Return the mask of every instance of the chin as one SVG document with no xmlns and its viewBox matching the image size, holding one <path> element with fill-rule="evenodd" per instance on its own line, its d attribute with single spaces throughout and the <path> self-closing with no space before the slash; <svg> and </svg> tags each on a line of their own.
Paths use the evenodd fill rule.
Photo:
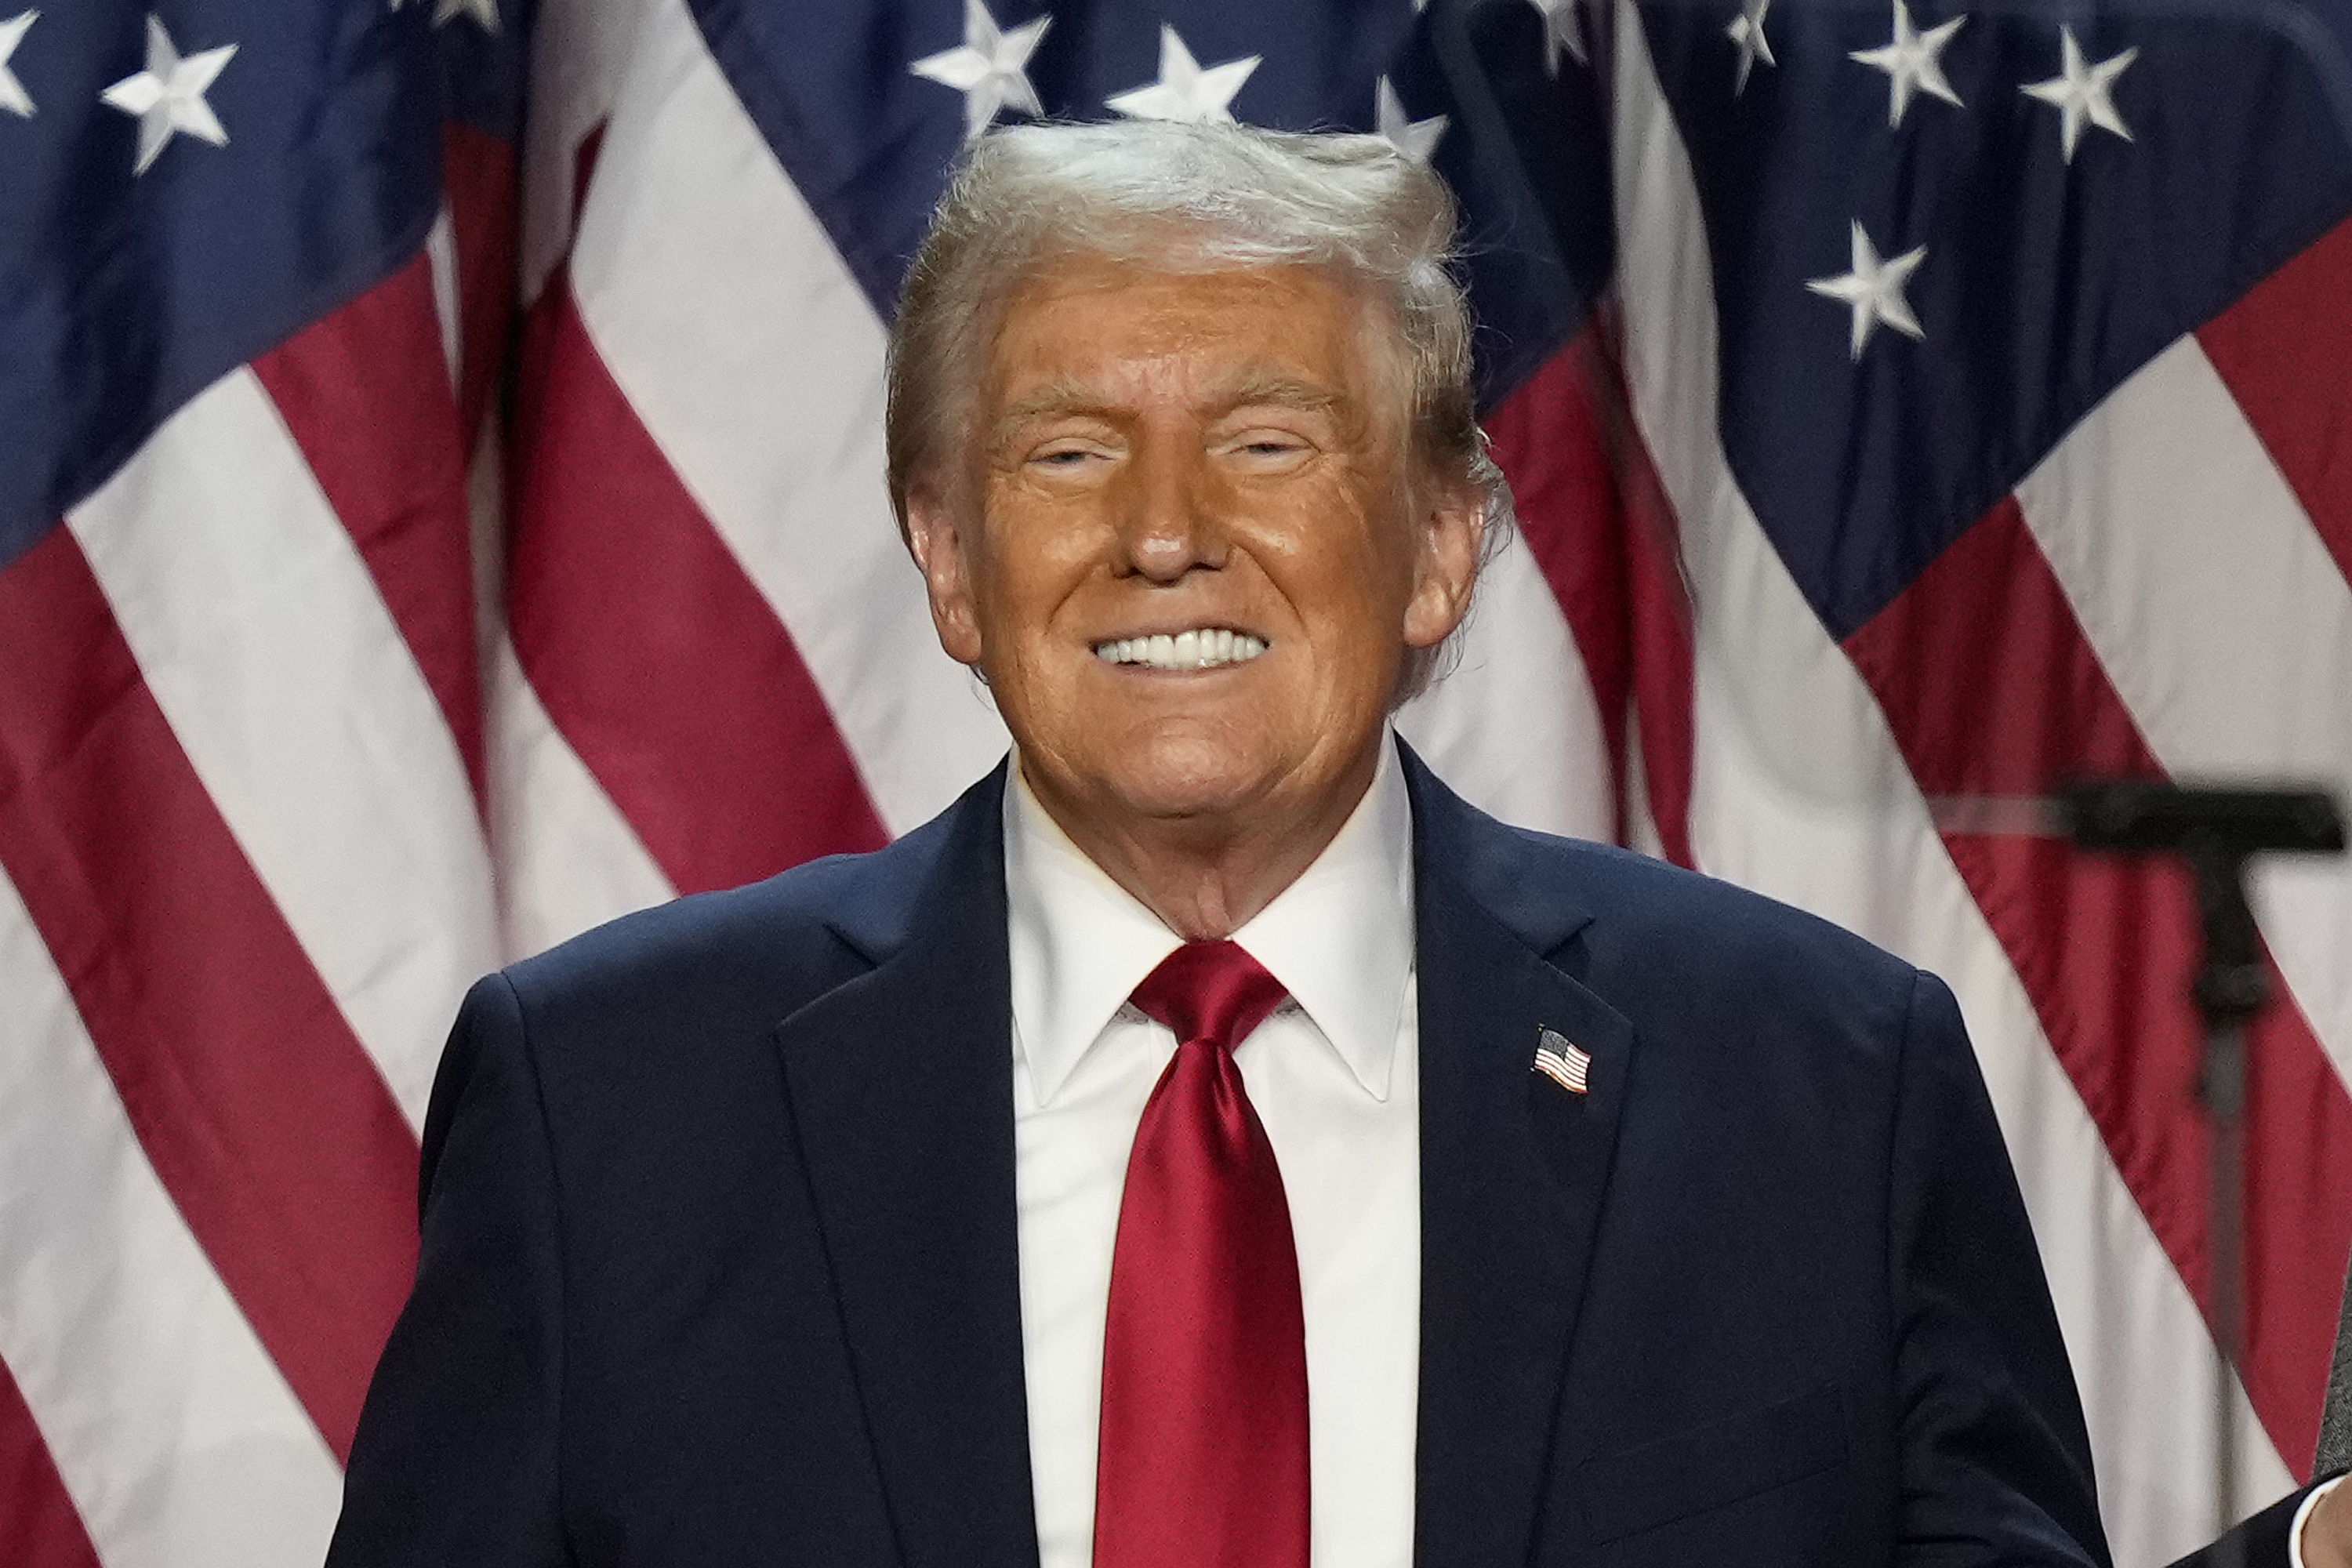
<svg viewBox="0 0 2352 1568">
<path fill-rule="evenodd" d="M 1100 789 L 1134 814 L 1154 819 L 1225 816 L 1267 795 L 1281 771 L 1249 750 L 1196 736 L 1164 737 L 1125 750 L 1097 774 Z"/>
</svg>

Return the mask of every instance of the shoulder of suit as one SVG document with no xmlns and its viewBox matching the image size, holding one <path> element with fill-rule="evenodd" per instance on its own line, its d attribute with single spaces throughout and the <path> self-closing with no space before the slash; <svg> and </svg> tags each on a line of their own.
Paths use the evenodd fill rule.
<svg viewBox="0 0 2352 1568">
<path fill-rule="evenodd" d="M 505 973 L 527 1008 L 538 1003 L 600 997 L 642 997 L 696 990 L 748 990 L 772 997 L 821 991 L 869 967 L 865 955 L 841 934 L 843 929 L 886 925 L 896 911 L 910 904 L 937 856 L 944 832 L 938 820 L 877 851 L 825 857 L 740 888 L 692 895 L 615 919 L 509 967 Z"/>
<path fill-rule="evenodd" d="M 1734 989 L 1767 979 L 1778 989 L 1794 980 L 1832 989 L 1907 994 L 1918 973 L 1913 965 L 1827 920 L 1755 891 L 1625 848 L 1508 827 L 1518 871 L 1511 882 L 1487 889 L 1496 899 L 1526 900 L 1543 883 L 1554 883 L 1590 912 L 1592 919 L 1575 934 L 1598 973 L 1630 971 L 1671 978 L 1674 984 Z"/>
<path fill-rule="evenodd" d="M 1783 902 L 1629 849 L 1509 826 L 1483 812 L 1452 791 L 1408 747 L 1403 755 L 1414 791 L 1418 862 L 1427 873 L 1452 880 L 1541 956 L 1560 961 L 1580 979 L 1624 974 L 1738 991 L 1761 982 L 1780 987 L 1792 980 L 1823 975 L 1882 994 L 1907 995 L 1918 972 L 1859 936 Z"/>
</svg>

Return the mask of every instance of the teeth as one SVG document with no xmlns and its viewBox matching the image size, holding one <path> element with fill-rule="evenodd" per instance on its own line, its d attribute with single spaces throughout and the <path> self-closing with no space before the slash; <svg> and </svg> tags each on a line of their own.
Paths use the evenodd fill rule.
<svg viewBox="0 0 2352 1568">
<path fill-rule="evenodd" d="M 1265 651 L 1267 644 L 1260 637 L 1225 628 L 1202 627 L 1178 633 L 1111 640 L 1096 645 L 1095 656 L 1106 663 L 1181 671 L 1208 668 L 1249 661 Z"/>
</svg>

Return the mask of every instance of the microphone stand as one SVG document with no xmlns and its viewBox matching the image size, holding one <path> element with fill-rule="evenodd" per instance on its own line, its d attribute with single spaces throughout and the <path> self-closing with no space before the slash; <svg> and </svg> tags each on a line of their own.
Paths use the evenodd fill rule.
<svg viewBox="0 0 2352 1568">
<path fill-rule="evenodd" d="M 2320 791 L 2189 789 L 2156 782 L 2088 782 L 2063 790 L 2056 805 L 2068 838 L 2081 849 L 2124 854 L 2173 853 L 2186 860 L 2193 875 L 2202 942 L 2201 960 L 2190 989 L 2206 1033 L 2198 1089 L 2210 1132 L 2209 1225 L 2212 1327 L 2220 1353 L 2212 1392 L 2217 1535 L 2235 1525 L 2238 1489 L 2237 1368 L 2244 1350 L 2247 1028 L 2272 998 L 2268 968 L 2245 886 L 2249 861 L 2263 852 L 2342 854 L 2347 847 L 2344 824 L 2332 795 Z M 2243 1568 L 2242 1542 L 2228 1542 L 2220 1549 L 2221 1568 Z"/>
</svg>

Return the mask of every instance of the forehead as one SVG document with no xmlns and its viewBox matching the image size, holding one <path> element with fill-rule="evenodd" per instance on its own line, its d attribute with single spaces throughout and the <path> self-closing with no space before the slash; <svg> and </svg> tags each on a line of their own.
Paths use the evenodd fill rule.
<svg viewBox="0 0 2352 1568">
<path fill-rule="evenodd" d="M 1381 313 L 1365 310 L 1360 289 L 1323 268 L 1290 265 L 1176 271 L 1115 258 L 1088 255 L 1059 258 L 1029 276 L 1011 297 L 993 343 L 989 387 L 1001 408 L 1049 384 L 1082 387 L 1108 397 L 1179 394 L 1198 398 L 1260 383 L 1307 383 L 1350 402 L 1359 398 L 1369 374 L 1367 321 Z"/>
</svg>

